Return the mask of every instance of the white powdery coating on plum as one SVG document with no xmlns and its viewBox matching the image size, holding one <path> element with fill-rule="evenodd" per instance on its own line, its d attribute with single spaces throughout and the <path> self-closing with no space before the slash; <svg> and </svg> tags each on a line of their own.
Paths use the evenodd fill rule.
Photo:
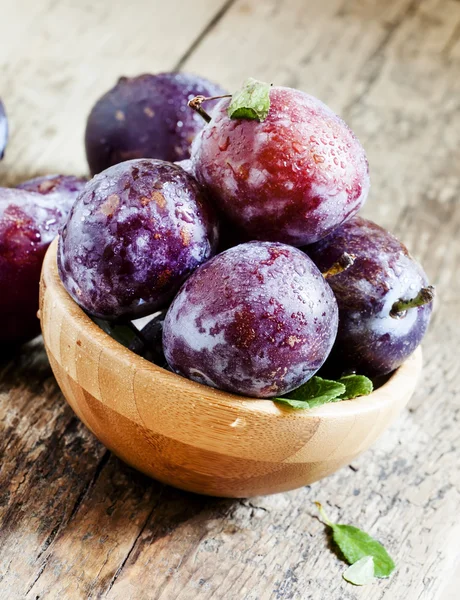
<svg viewBox="0 0 460 600">
<path fill-rule="evenodd" d="M 218 387 L 220 383 L 224 388 L 256 396 L 274 385 L 273 394 L 278 393 L 275 382 L 283 382 L 281 393 L 295 388 L 313 374 L 311 360 L 325 359 L 334 339 L 337 326 L 337 307 L 332 293 L 323 278 L 305 254 L 284 244 L 248 243 L 230 249 L 213 259 L 192 275 L 173 301 L 166 318 L 163 337 L 165 356 L 172 369 L 191 378 Z M 228 336 L 239 322 L 238 316 L 252 314 L 253 321 L 243 321 L 256 338 L 235 347 Z M 253 342 L 257 345 L 257 356 L 250 347 Z M 235 381 L 240 380 L 240 387 L 235 389 Z M 285 362 L 285 356 L 290 356 L 288 367 Z M 319 332 L 315 340 L 314 332 L 317 327 Z"/>
<path fill-rule="evenodd" d="M 409 309 L 392 317 L 392 307 L 400 300 L 412 300 L 427 283 L 427 277 L 420 265 L 409 255 L 406 248 L 391 234 L 370 221 L 355 216 L 329 236 L 312 247 L 308 251 L 323 271 L 328 269 L 344 251 L 355 256 L 355 263 L 348 269 L 332 278 L 329 282 L 337 298 L 340 310 L 340 321 L 337 345 L 337 357 L 342 357 L 349 367 L 375 374 L 387 373 L 398 367 L 415 349 L 422 339 L 429 321 L 432 307 L 428 305 Z"/>
<path fill-rule="evenodd" d="M 204 205 L 200 204 L 195 181 L 178 168 L 162 161 L 143 159 L 130 161 L 117 165 L 94 177 L 76 203 L 60 245 L 60 265 L 65 265 L 65 285 L 76 301 L 90 312 L 97 315 L 118 316 L 117 310 L 133 311 L 144 304 L 152 305 L 152 309 L 165 302 L 178 288 L 182 279 L 211 254 L 211 244 L 207 229 L 217 225 L 209 222 Z M 124 302 L 121 310 L 119 298 L 130 294 L 133 299 Z M 164 285 L 163 274 L 168 278 Z M 136 167 L 138 174 L 132 175 Z"/>
<path fill-rule="evenodd" d="M 238 184 L 234 175 L 233 171 L 230 167 L 229 162 L 226 169 L 223 172 L 223 176 L 225 188 L 231 193 L 236 194 L 238 190 Z"/>
<path fill-rule="evenodd" d="M 391 287 L 391 291 L 387 296 L 381 311 L 377 314 L 367 319 L 367 327 L 373 330 L 376 336 L 383 336 L 389 333 L 394 338 L 405 338 L 416 324 L 419 317 L 417 309 L 412 309 L 405 312 L 404 316 L 394 318 L 390 314 L 393 304 L 402 298 L 408 299 L 411 296 L 407 294 L 408 287 L 407 278 L 394 276 L 388 283 Z M 416 284 L 413 298 L 425 284 L 421 276 Z M 405 257 L 401 264 L 410 260 Z"/>
<path fill-rule="evenodd" d="M 178 338 L 194 351 L 199 352 L 203 350 L 213 351 L 216 346 L 220 343 L 225 343 L 224 333 L 212 335 L 210 331 L 215 325 L 215 320 L 206 317 L 206 308 L 203 306 L 197 306 L 191 302 L 189 302 L 185 293 L 179 293 L 177 299 L 171 307 L 168 316 L 172 323 L 180 323 L 180 327 L 176 334 Z M 202 327 L 197 326 L 198 319 Z M 199 331 L 200 327 L 205 331 Z M 222 320 L 224 323 L 224 316 Z"/>
<path fill-rule="evenodd" d="M 264 170 L 260 170 L 254 167 L 250 169 L 248 181 L 249 184 L 255 187 L 259 187 L 264 185 L 267 180 L 267 172 Z"/>
</svg>

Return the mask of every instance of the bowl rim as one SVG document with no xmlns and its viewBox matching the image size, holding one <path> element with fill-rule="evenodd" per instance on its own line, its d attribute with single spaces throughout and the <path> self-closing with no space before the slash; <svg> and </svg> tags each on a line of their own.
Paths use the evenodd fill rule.
<svg viewBox="0 0 460 600">
<path fill-rule="evenodd" d="M 326 404 L 315 408 L 304 410 L 294 409 L 268 399 L 262 399 L 238 395 L 211 387 L 188 379 L 154 364 L 133 352 L 114 339 L 100 328 L 68 294 L 58 274 L 57 260 L 58 237 L 49 247 L 44 260 L 40 285 L 42 295 L 50 290 L 61 305 L 65 314 L 75 329 L 84 333 L 82 337 L 95 346 L 104 344 L 105 352 L 113 357 L 115 361 L 129 362 L 134 369 L 150 372 L 155 380 L 161 378 L 162 382 L 182 393 L 190 392 L 198 401 L 202 395 L 204 402 L 212 401 L 224 405 L 228 408 L 234 406 L 240 417 L 247 413 L 261 413 L 278 417 L 294 416 L 298 418 L 306 419 L 355 417 L 364 412 L 379 410 L 392 399 L 398 400 L 413 390 L 422 369 L 422 353 L 420 345 L 414 352 L 400 367 L 393 372 L 385 383 L 368 395 L 349 400 Z"/>
</svg>

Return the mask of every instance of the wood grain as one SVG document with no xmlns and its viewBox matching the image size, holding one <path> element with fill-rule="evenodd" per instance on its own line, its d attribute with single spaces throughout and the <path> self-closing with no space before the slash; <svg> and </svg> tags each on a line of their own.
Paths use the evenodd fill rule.
<svg viewBox="0 0 460 600">
<path fill-rule="evenodd" d="M 0 371 L 0 598 L 12 599 L 95 598 L 146 600 L 194 599 L 289 600 L 451 600 L 458 596 L 458 567 L 460 563 L 460 398 L 457 381 L 460 316 L 458 266 L 460 259 L 460 170 L 460 4 L 454 0 L 349 0 L 318 2 L 311 0 L 236 0 L 204 36 L 200 35 L 223 5 L 209 2 L 180 3 L 184 17 L 180 36 L 168 31 L 167 18 L 131 20 L 131 31 L 138 30 L 135 42 L 127 34 L 128 4 L 2 1 L 2 75 L 0 85 L 13 117 L 14 133 L 6 161 L 0 164 L 1 182 L 13 182 L 41 170 L 86 172 L 81 141 L 85 112 L 91 103 L 130 64 L 132 71 L 166 69 L 186 55 L 183 66 L 232 87 L 248 75 L 300 87 L 320 96 L 347 119 L 366 147 L 371 163 L 372 191 L 364 213 L 399 234 L 424 265 L 438 291 L 436 311 L 424 345 L 425 375 L 404 415 L 371 450 L 327 480 L 287 493 L 241 501 L 205 498 L 163 486 L 137 473 L 109 454 L 73 415 L 56 388 L 40 341 L 26 347 L 19 355 L 2 360 Z M 352 588 L 340 578 L 345 564 L 330 551 L 324 527 L 316 520 L 312 502 L 315 498 L 327 505 L 332 518 L 362 526 L 385 544 L 399 565 L 394 577 L 363 589 Z M 151 2 L 152 11 L 164 15 L 180 4 Z M 82 35 L 87 49 L 84 62 L 75 50 Z M 71 82 L 48 88 L 61 71 Z M 61 36 L 63 11 L 74 25 Z M 72 112 L 56 115 L 71 95 Z"/>
</svg>

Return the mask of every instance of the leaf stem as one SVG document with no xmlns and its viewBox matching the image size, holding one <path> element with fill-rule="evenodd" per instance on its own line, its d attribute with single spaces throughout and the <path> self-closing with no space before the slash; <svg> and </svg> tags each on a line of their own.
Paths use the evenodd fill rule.
<svg viewBox="0 0 460 600">
<path fill-rule="evenodd" d="M 225 95 L 215 96 L 211 97 L 207 97 L 200 95 L 195 97 L 188 102 L 188 106 L 194 110 L 208 123 L 211 119 L 210 115 L 201 107 L 202 103 L 208 101 L 231 97 L 231 95 L 227 94 Z"/>
<path fill-rule="evenodd" d="M 329 526 L 329 527 L 333 527 L 334 523 L 330 521 L 323 507 L 320 502 L 316 501 L 314 502 L 318 509 L 321 517 L 325 524 Z"/>
<path fill-rule="evenodd" d="M 344 252 L 340 258 L 326 271 L 322 274 L 325 279 L 332 277 L 346 270 L 353 265 L 356 259 L 356 256 L 348 253 Z"/>
<path fill-rule="evenodd" d="M 409 300 L 400 299 L 393 304 L 391 309 L 390 314 L 393 318 L 397 318 L 402 316 L 405 311 L 411 308 L 419 307 L 429 303 L 433 301 L 435 295 L 435 291 L 433 286 L 428 286 L 422 288 L 415 297 Z"/>
</svg>

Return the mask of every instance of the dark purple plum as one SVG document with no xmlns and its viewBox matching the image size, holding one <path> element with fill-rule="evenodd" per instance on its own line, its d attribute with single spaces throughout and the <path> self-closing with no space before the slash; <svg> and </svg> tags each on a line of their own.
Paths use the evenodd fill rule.
<svg viewBox="0 0 460 600">
<path fill-rule="evenodd" d="M 83 189 L 87 183 L 87 179 L 73 176 L 63 175 L 47 175 L 34 178 L 18 185 L 17 188 L 41 194 L 46 198 L 50 206 L 54 206 L 68 214 L 70 211 L 78 195 Z"/>
<path fill-rule="evenodd" d="M 339 327 L 336 341 L 330 358 L 325 365 L 331 371 L 351 370 L 371 376 L 385 375 L 398 367 L 413 353 L 426 332 L 432 310 L 433 288 L 429 287 L 427 277 L 421 266 L 412 258 L 404 245 L 391 234 L 371 221 L 355 216 L 322 240 L 305 249 L 324 275 L 328 273 L 327 280 L 335 294 L 339 308 Z M 334 275 L 335 268 L 345 253 L 355 259 L 352 265 Z"/>
<path fill-rule="evenodd" d="M 205 79 L 194 75 L 182 73 L 161 73 L 156 75 L 146 74 L 131 78 L 122 77 L 115 86 L 98 100 L 88 118 L 85 137 L 86 153 L 91 173 L 95 174 L 113 165 L 130 159 L 143 158 L 155 158 L 173 162 L 189 158 L 191 142 L 204 125 L 202 118 L 188 107 L 188 101 L 198 95 L 213 96 L 225 93 L 220 87 Z"/>
<path fill-rule="evenodd" d="M 182 169 L 174 164 L 154 159 L 139 159 L 118 164 L 95 176 L 87 185 L 76 201 L 60 239 L 58 255 L 59 274 L 68 292 L 82 308 L 94 316 L 110 320 L 123 320 L 139 318 L 166 306 L 187 276 L 213 254 L 217 241 L 217 222 L 205 196 L 195 180 Z"/>
<path fill-rule="evenodd" d="M 42 262 L 47 248 L 58 232 L 68 213 L 48 202 L 43 196 L 25 190 L 0 188 L 0 314 L 2 318 L 2 324 L 0 328 L 0 346 L 4 347 L 22 343 L 36 336 L 39 332 L 39 321 L 36 315 L 38 309 L 39 283 Z"/>
<path fill-rule="evenodd" d="M 4 153 L 8 140 L 8 122 L 4 106 L 0 99 L 0 161 L 3 157 Z"/>
<path fill-rule="evenodd" d="M 247 237 L 237 228 L 222 215 L 220 217 L 221 226 L 220 231 L 218 250 L 218 253 L 222 252 L 228 249 L 249 241 Z"/>
<path fill-rule="evenodd" d="M 166 311 L 165 309 L 153 317 L 140 331 L 136 337 L 129 346 L 132 351 L 142 356 L 147 360 L 156 364 L 159 366 L 168 368 L 164 355 L 162 341 L 163 328 Z"/>
<path fill-rule="evenodd" d="M 289 392 L 308 380 L 323 364 L 333 344 L 337 329 L 337 305 L 331 290 L 311 260 L 300 250 L 280 243 L 250 242 L 230 249 L 218 255 L 199 268 L 185 283 L 175 298 L 166 315 L 163 333 L 163 343 L 166 360 L 173 371 L 191 379 L 224 390 L 254 397 L 273 397 Z"/>
<path fill-rule="evenodd" d="M 358 211 L 367 198 L 370 183 L 366 155 L 357 138 L 344 122 L 319 100 L 299 90 L 275 86 L 270 89 L 270 108 L 267 118 L 263 121 L 230 118 L 228 114 L 229 99 L 222 99 L 213 111 L 211 120 L 194 140 L 191 159 L 194 171 L 199 181 L 206 186 L 220 211 L 250 239 L 278 241 L 298 246 L 312 243 L 325 236 Z"/>
</svg>

